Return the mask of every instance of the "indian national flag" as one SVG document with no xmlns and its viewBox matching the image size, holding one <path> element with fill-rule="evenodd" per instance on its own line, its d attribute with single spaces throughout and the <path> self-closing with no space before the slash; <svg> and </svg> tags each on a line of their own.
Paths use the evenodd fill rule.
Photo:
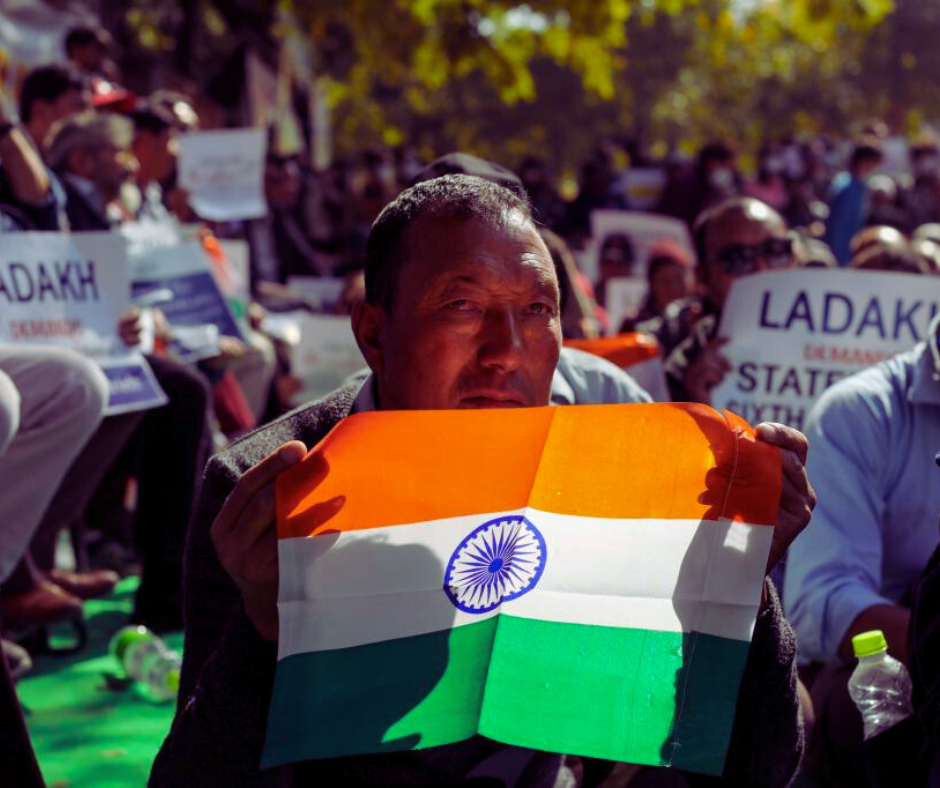
<svg viewBox="0 0 940 788">
<path fill-rule="evenodd" d="M 481 735 L 516 746 L 720 774 L 734 716 L 736 697 L 757 612 L 781 486 L 778 455 L 736 417 L 696 405 L 619 405 L 508 410 L 364 413 L 345 419 L 298 465 L 281 475 L 277 488 L 280 588 L 279 656 L 263 766 L 314 758 L 432 747 Z"/>
</svg>

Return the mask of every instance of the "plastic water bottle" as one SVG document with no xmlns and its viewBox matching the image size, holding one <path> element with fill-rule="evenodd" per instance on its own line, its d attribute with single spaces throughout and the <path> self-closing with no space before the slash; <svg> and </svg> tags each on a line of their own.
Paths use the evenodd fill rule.
<svg viewBox="0 0 940 788">
<path fill-rule="evenodd" d="M 157 636 L 144 626 L 129 626 L 123 628 L 114 635 L 110 643 L 110 650 L 116 659 L 126 678 L 133 680 L 138 691 L 148 700 L 155 703 L 163 703 L 175 698 L 179 688 L 180 667 L 181 661 L 179 654 L 172 650 Z"/>
<path fill-rule="evenodd" d="M 911 694 L 912 688 L 910 676 L 905 666 L 887 653 L 887 643 L 881 630 L 874 630 L 857 635 L 851 640 L 858 663 L 848 683 L 849 694 L 861 713 L 864 726 L 864 739 L 869 739 L 897 724 L 912 714 Z"/>
</svg>

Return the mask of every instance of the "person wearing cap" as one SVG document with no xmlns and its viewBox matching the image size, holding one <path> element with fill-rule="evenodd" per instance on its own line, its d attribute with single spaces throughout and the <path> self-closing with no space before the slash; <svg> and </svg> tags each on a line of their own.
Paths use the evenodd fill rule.
<svg viewBox="0 0 940 788">
<path fill-rule="evenodd" d="M 698 261 L 697 271 L 706 296 L 675 301 L 666 308 L 661 318 L 637 324 L 636 330 L 654 334 L 663 349 L 664 366 L 673 400 L 709 403 L 711 390 L 721 382 L 730 369 L 730 364 L 720 351 L 723 341 L 716 339 L 722 309 L 734 280 L 764 270 L 794 267 L 798 264 L 792 239 L 781 215 L 765 204 L 752 198 L 730 198 L 705 211 L 695 221 L 693 235 Z"/>
<path fill-rule="evenodd" d="M 474 783 L 536 788 L 565 785 L 561 754 L 511 748 L 480 736 L 447 746 L 321 760 L 264 770 L 259 767 L 277 658 L 277 557 L 273 481 L 349 413 L 377 410 L 548 406 L 561 345 L 558 284 L 551 258 L 533 223 L 527 204 L 512 192 L 476 176 L 448 175 L 412 186 L 382 211 L 369 234 L 365 265 L 366 298 L 354 307 L 351 326 L 372 373 L 363 381 L 351 382 L 253 433 L 210 461 L 188 538 L 185 589 L 185 645 L 177 713 L 150 775 L 150 786 L 207 785 L 227 786 L 378 785 L 442 786 Z M 795 645 L 768 579 L 739 696 L 734 732 L 720 785 L 785 786 L 792 779 L 801 755 L 802 733 L 794 676 Z M 814 500 L 803 471 L 804 442 L 801 434 L 776 424 L 757 428 L 760 438 L 780 447 L 784 478 L 771 565 L 808 520 Z"/>
<path fill-rule="evenodd" d="M 841 380 L 825 391 L 808 414 L 806 433 L 811 446 L 807 469 L 820 498 L 811 526 L 791 545 L 785 570 L 783 590 L 786 610 L 797 632 L 800 649 L 801 674 L 812 695 L 817 720 L 807 756 L 811 767 L 821 779 L 865 785 L 860 765 L 861 719 L 846 690 L 853 665 L 851 636 L 878 628 L 884 632 L 892 655 L 907 661 L 912 591 L 938 541 L 937 516 L 940 509 L 940 482 L 933 458 L 940 447 L 940 356 L 935 323 L 928 341 L 917 344 L 914 349 Z"/>
<path fill-rule="evenodd" d="M 139 165 L 131 149 L 133 138 L 133 125 L 128 119 L 114 114 L 89 111 L 67 117 L 52 129 L 45 159 L 61 178 L 66 196 L 65 211 L 72 231 L 108 231 L 124 218 L 114 212 L 113 204 L 120 194 L 122 186 L 134 177 Z"/>
</svg>

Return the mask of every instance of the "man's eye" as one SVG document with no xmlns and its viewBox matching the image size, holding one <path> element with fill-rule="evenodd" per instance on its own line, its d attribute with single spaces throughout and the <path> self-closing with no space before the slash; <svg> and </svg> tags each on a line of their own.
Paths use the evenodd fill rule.
<svg viewBox="0 0 940 788">
<path fill-rule="evenodd" d="M 527 308 L 527 313 L 533 315 L 551 315 L 553 311 L 552 307 L 548 304 L 543 302 L 532 302 Z"/>
<path fill-rule="evenodd" d="M 471 302 L 467 299 L 455 299 L 447 304 L 447 308 L 455 310 L 462 311 L 468 310 L 472 308 Z"/>
</svg>

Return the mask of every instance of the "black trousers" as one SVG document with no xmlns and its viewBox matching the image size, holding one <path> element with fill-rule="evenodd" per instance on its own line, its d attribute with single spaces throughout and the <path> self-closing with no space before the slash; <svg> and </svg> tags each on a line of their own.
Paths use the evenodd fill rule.
<svg viewBox="0 0 940 788">
<path fill-rule="evenodd" d="M 38 766 L 15 689 L 5 658 L 0 654 L 0 785 L 21 788 L 44 788 L 45 784 Z"/>
</svg>

